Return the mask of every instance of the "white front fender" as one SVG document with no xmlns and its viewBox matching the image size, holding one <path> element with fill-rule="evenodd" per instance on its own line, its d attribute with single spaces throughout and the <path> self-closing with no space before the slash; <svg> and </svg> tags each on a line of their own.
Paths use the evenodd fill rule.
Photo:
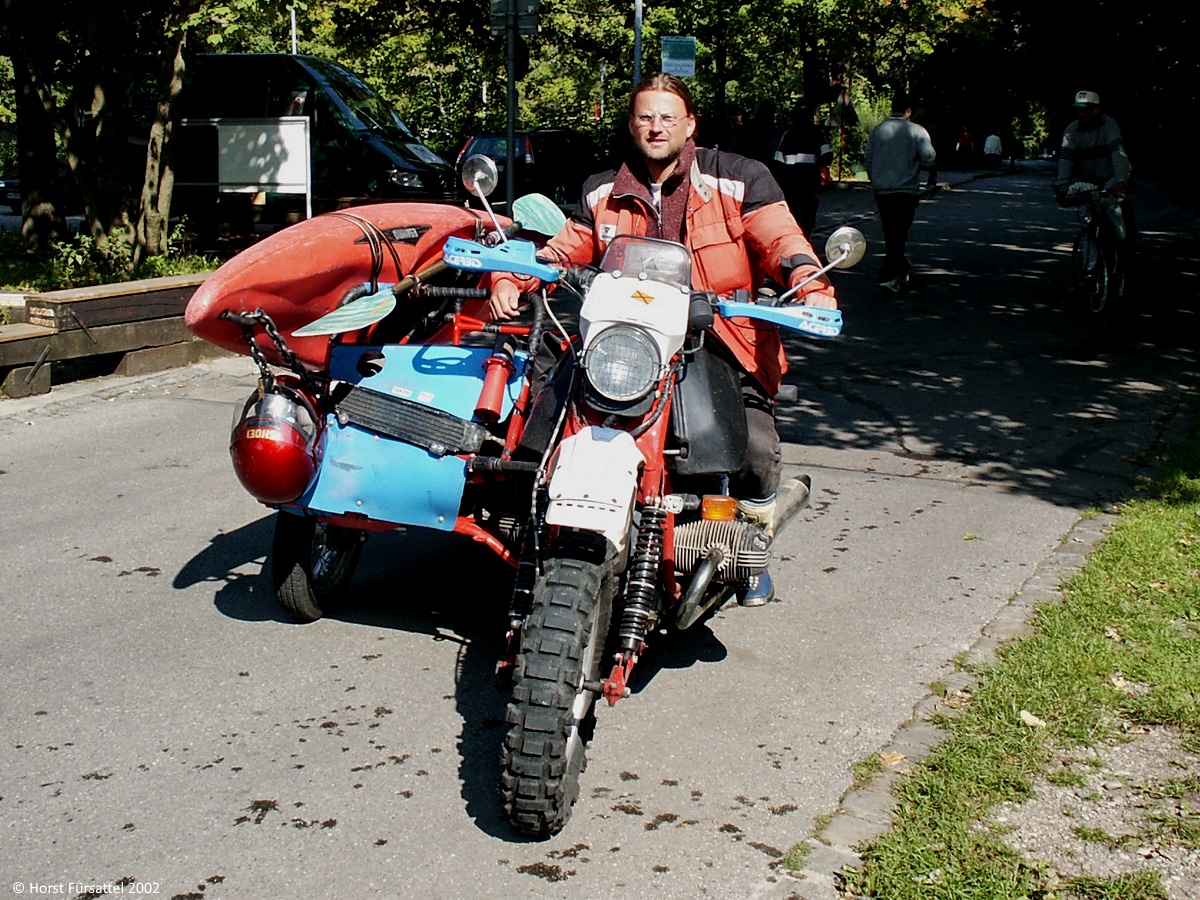
<svg viewBox="0 0 1200 900">
<path fill-rule="evenodd" d="M 546 515 L 546 523 L 602 533 L 621 552 L 625 548 L 630 528 L 639 468 L 645 461 L 631 434 L 620 430 L 592 425 L 560 443 L 557 460 L 549 484 L 549 502 Z"/>
</svg>

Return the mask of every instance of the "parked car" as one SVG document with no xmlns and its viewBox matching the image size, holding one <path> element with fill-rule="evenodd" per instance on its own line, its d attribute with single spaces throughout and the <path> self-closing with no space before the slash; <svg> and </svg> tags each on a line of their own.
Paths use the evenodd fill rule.
<svg viewBox="0 0 1200 900">
<path fill-rule="evenodd" d="M 83 209 L 82 199 L 70 171 L 64 163 L 56 170 L 54 187 L 57 193 L 56 198 L 61 205 L 59 210 L 60 214 L 71 215 L 82 213 Z M 0 176 L 0 208 L 7 207 L 12 213 L 18 215 L 22 213 L 23 202 L 19 177 L 15 175 L 7 176 Z"/>
<path fill-rule="evenodd" d="M 15 176 L 0 176 L 0 203 L 5 205 L 15 214 L 20 214 L 22 205 L 19 179 Z"/>
<path fill-rule="evenodd" d="M 391 200 L 457 201 L 461 194 L 453 166 L 430 149 L 405 124 L 394 109 L 357 75 L 338 65 L 313 56 L 282 54 L 202 54 L 189 59 L 178 107 L 187 137 L 177 150 L 176 185 L 184 190 L 184 206 L 196 204 L 186 200 L 187 191 L 201 185 L 209 187 L 210 196 L 216 192 L 219 153 L 215 120 L 249 120 L 301 116 L 309 118 L 313 211 Z"/>
<path fill-rule="evenodd" d="M 516 134 L 514 148 L 515 180 L 515 196 L 535 192 L 549 196 L 560 206 L 573 206 L 578 200 L 583 181 L 597 170 L 603 158 L 599 145 L 589 135 L 566 129 L 536 129 Z M 503 133 L 472 136 L 465 143 L 455 164 L 459 174 L 464 160 L 471 155 L 482 154 L 494 159 L 499 171 L 501 188 L 497 190 L 497 197 L 505 196 L 508 139 Z"/>
</svg>

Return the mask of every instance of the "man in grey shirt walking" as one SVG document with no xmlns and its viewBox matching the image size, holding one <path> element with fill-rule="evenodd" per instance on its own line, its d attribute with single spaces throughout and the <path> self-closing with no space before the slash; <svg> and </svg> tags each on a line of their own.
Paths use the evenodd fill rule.
<svg viewBox="0 0 1200 900">
<path fill-rule="evenodd" d="M 928 172 L 927 181 L 931 187 L 936 181 L 936 155 L 928 132 L 921 126 L 911 121 L 912 105 L 908 95 L 900 93 L 892 101 L 892 115 L 872 130 L 866 146 L 866 163 L 868 174 L 874 188 L 885 244 L 885 260 L 879 274 L 880 287 L 897 293 L 909 284 L 911 267 L 905 253 L 906 242 L 918 203 L 922 171 Z"/>
</svg>

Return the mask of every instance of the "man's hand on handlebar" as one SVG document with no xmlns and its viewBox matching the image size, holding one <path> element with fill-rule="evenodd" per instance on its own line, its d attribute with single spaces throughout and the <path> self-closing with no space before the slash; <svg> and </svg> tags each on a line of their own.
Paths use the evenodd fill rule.
<svg viewBox="0 0 1200 900">
<path fill-rule="evenodd" d="M 515 318 L 519 315 L 521 290 L 515 282 L 505 279 L 497 279 L 493 285 L 487 308 L 493 321 L 505 321 Z"/>
<path fill-rule="evenodd" d="M 838 309 L 838 304 L 834 295 L 814 291 L 805 295 L 795 302 L 795 305 L 801 305 L 829 309 Z"/>
<path fill-rule="evenodd" d="M 838 309 L 838 303 L 827 275 L 816 275 L 816 267 L 805 267 L 792 273 L 789 279 L 794 289 L 796 285 L 801 285 L 796 294 L 786 300 L 790 305 L 800 305 L 830 309 Z"/>
</svg>

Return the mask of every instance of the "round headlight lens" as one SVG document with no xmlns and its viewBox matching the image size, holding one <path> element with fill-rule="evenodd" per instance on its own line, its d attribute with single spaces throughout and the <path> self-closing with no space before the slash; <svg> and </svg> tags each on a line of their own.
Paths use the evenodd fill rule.
<svg viewBox="0 0 1200 900">
<path fill-rule="evenodd" d="M 604 331 L 592 341 L 584 355 L 582 364 L 591 385 L 599 393 L 612 401 L 625 402 L 641 398 L 657 384 L 661 374 L 661 363 L 657 345 L 649 335 L 640 329 L 628 326 L 614 326 Z"/>
</svg>

